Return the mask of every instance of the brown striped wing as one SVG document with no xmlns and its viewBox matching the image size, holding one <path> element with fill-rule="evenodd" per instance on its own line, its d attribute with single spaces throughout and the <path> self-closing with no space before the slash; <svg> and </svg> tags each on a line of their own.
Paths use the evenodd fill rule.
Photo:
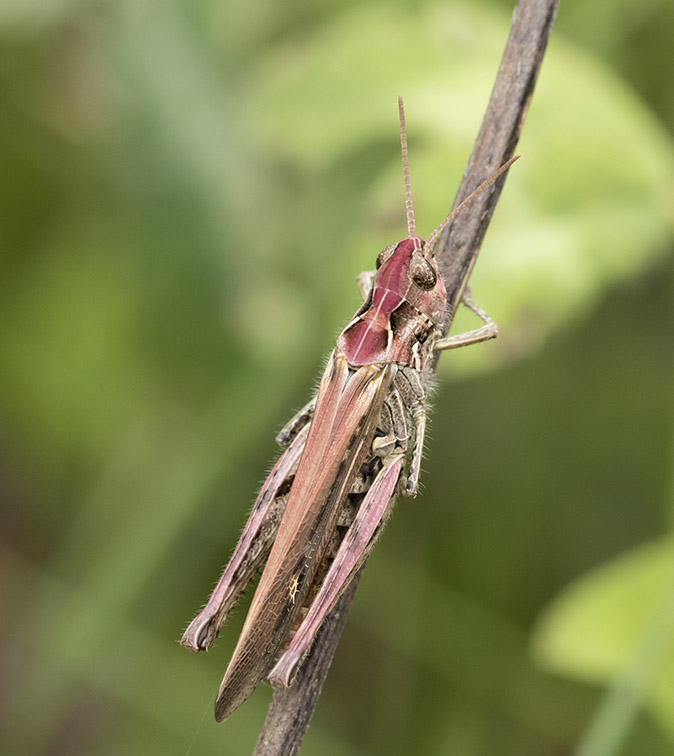
<svg viewBox="0 0 674 756">
<path fill-rule="evenodd" d="M 279 530 L 220 689 L 215 707 L 216 719 L 222 721 L 247 699 L 272 665 L 308 592 L 336 522 L 340 507 L 352 485 L 370 449 L 383 402 L 387 394 L 395 366 L 380 364 L 368 365 L 352 371 L 339 349 L 335 349 L 329 360 L 320 385 L 315 413 Z"/>
</svg>

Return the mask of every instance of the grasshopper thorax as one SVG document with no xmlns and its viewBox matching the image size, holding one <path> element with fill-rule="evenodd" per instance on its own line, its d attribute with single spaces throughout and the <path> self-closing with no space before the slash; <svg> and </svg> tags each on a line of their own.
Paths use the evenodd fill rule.
<svg viewBox="0 0 674 756">
<path fill-rule="evenodd" d="M 433 256 L 426 257 L 423 252 L 424 241 L 419 237 L 412 236 L 402 240 L 396 245 L 385 248 L 377 259 L 377 269 L 370 294 L 364 304 L 338 338 L 338 345 L 351 365 L 356 366 L 384 362 L 392 362 L 422 370 L 427 350 L 422 348 L 432 331 L 442 323 L 447 308 L 446 291 Z"/>
</svg>

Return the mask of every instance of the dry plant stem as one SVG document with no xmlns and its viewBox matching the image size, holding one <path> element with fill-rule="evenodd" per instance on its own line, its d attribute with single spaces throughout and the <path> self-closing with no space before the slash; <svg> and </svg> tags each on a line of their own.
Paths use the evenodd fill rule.
<svg viewBox="0 0 674 756">
<path fill-rule="evenodd" d="M 484 118 L 455 199 L 455 206 L 513 155 L 531 99 L 555 16 L 559 0 L 521 0 L 515 9 L 509 36 Z M 293 756 L 298 752 L 336 649 L 359 578 L 360 571 L 326 620 L 292 687 L 275 691 L 253 756 Z M 495 183 L 491 190 L 483 193 L 444 231 L 435 249 L 435 254 L 446 285 L 451 309 L 445 331 L 449 328 L 466 285 L 504 182 L 505 176 Z"/>
<path fill-rule="evenodd" d="M 454 207 L 513 155 L 524 123 L 554 20 L 559 0 L 521 0 L 515 8 L 510 32 L 484 118 L 454 201 Z M 495 183 L 491 191 L 484 192 L 444 231 L 436 248 L 435 255 L 447 288 L 448 300 L 453 306 L 446 328 L 448 330 L 475 261 L 505 180 L 505 175 Z"/>
<path fill-rule="evenodd" d="M 298 751 L 319 697 L 345 623 L 349 607 L 354 597 L 363 568 L 361 567 L 356 574 L 321 627 L 307 659 L 304 661 L 294 685 L 289 688 L 276 690 L 269 707 L 266 719 L 252 756 L 286 755 L 293 756 Z"/>
</svg>

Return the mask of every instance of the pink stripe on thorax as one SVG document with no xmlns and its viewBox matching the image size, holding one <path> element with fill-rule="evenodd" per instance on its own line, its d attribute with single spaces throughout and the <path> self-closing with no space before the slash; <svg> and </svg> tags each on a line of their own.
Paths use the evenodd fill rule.
<svg viewBox="0 0 674 756">
<path fill-rule="evenodd" d="M 378 287 L 373 292 L 373 296 L 372 305 L 377 307 L 373 319 L 377 321 L 380 311 L 384 311 L 387 315 L 393 312 L 403 301 L 403 297 L 399 294 L 389 289 Z"/>
</svg>

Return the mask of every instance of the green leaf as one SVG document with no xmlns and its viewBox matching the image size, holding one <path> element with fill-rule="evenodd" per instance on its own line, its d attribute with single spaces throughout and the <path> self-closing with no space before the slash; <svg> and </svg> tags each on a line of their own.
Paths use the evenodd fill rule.
<svg viewBox="0 0 674 756">
<path fill-rule="evenodd" d="M 558 674 L 608 686 L 617 703 L 612 709 L 624 716 L 626 711 L 640 703 L 649 710 L 674 739 L 674 580 L 674 538 L 668 537 L 621 556 L 581 578 L 563 592 L 542 617 L 534 637 L 533 650 L 540 664 Z M 616 723 L 608 729 L 614 732 Z"/>
</svg>

